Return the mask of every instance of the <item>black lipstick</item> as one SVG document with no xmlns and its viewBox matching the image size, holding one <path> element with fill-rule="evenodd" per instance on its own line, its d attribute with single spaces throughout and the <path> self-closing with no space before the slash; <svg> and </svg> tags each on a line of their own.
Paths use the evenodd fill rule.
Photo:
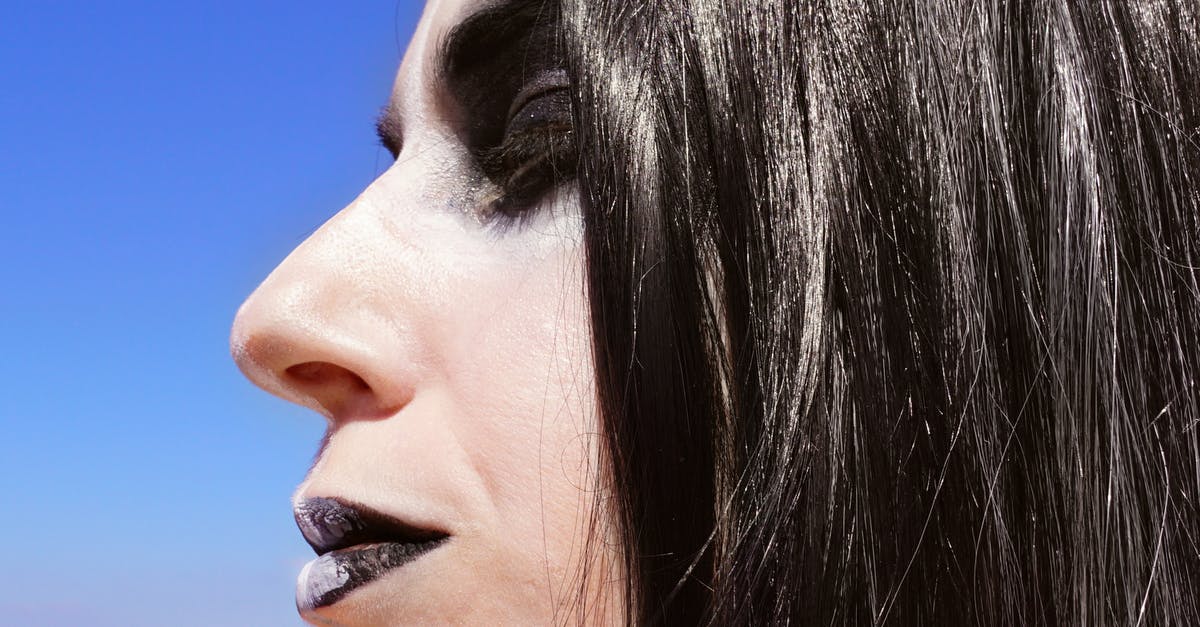
<svg viewBox="0 0 1200 627">
<path fill-rule="evenodd" d="M 319 557 L 305 566 L 297 582 L 297 606 L 302 612 L 334 604 L 356 589 L 377 579 L 386 573 L 413 561 L 444 543 L 450 537 L 446 533 L 416 527 L 367 507 L 338 499 L 318 497 L 304 500 L 295 509 L 296 522 L 305 538 Z"/>
</svg>

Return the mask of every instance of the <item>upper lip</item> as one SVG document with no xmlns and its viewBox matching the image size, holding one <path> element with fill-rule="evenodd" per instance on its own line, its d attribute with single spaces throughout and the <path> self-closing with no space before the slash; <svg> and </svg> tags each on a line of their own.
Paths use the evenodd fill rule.
<svg viewBox="0 0 1200 627">
<path fill-rule="evenodd" d="M 420 543 L 446 539 L 449 534 L 435 530 L 422 528 L 393 517 L 361 504 L 352 503 L 336 497 L 310 497 L 297 503 L 294 509 L 295 520 L 306 541 L 318 555 L 357 545 L 388 542 L 407 543 Z"/>
</svg>

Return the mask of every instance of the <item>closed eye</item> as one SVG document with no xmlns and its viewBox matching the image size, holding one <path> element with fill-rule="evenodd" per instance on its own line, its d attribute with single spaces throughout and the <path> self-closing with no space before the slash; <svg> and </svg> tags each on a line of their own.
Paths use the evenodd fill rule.
<svg viewBox="0 0 1200 627">
<path fill-rule="evenodd" d="M 557 13 L 543 0 L 512 0 L 483 10 L 465 19 L 449 33 L 442 47 L 441 81 L 457 112 L 459 135 L 479 170 L 496 188 L 479 210 L 484 219 L 523 215 L 554 187 L 574 177 L 576 156 L 568 76 L 557 36 Z M 383 127 L 385 137 L 393 129 Z"/>
<path fill-rule="evenodd" d="M 504 191 L 488 208 L 490 213 L 512 216 L 521 214 L 531 208 L 551 189 L 574 178 L 577 160 L 577 152 L 568 90 L 564 87 L 540 88 L 534 97 L 526 100 L 507 122 L 502 141 L 498 145 L 481 150 L 478 159 L 484 174 Z"/>
</svg>

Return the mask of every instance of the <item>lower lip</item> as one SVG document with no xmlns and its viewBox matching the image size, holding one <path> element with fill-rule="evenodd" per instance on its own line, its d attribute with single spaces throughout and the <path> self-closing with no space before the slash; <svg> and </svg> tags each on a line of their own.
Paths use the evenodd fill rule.
<svg viewBox="0 0 1200 627">
<path fill-rule="evenodd" d="M 410 563 L 443 544 L 445 537 L 420 543 L 385 543 L 362 545 L 331 552 L 321 556 L 305 565 L 299 576 L 297 584 L 297 607 L 302 612 L 329 606 L 335 604 L 356 589 L 372 582 L 387 573 Z"/>
</svg>

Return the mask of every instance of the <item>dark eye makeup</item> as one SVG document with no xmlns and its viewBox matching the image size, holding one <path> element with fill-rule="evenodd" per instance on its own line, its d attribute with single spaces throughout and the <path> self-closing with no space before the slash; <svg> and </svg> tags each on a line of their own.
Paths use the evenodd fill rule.
<svg viewBox="0 0 1200 627">
<path fill-rule="evenodd" d="M 536 84 L 522 92 L 537 91 L 514 101 L 500 141 L 495 145 L 482 148 L 475 155 L 482 172 L 502 191 L 486 208 L 488 214 L 497 218 L 521 218 L 554 188 L 573 179 L 575 174 L 577 157 L 569 93 L 565 82 L 557 85 Z"/>
<path fill-rule="evenodd" d="M 557 20 L 544 0 L 512 0 L 491 6 L 465 19 L 448 34 L 441 48 L 440 77 L 454 125 L 478 170 L 494 188 L 478 211 L 486 221 L 505 225 L 526 219 L 548 194 L 575 177 L 577 153 L 568 77 L 555 33 Z M 394 156 L 399 152 L 399 135 L 386 114 L 378 124 L 381 140 Z"/>
<path fill-rule="evenodd" d="M 444 49 L 445 65 L 444 80 L 462 115 L 461 136 L 481 173 L 494 185 L 497 193 L 480 210 L 485 219 L 507 224 L 526 217 L 550 191 L 574 177 L 577 162 L 568 77 L 555 31 L 556 20 L 542 0 L 519 0 L 495 6 L 464 20 L 448 37 Z"/>
</svg>

